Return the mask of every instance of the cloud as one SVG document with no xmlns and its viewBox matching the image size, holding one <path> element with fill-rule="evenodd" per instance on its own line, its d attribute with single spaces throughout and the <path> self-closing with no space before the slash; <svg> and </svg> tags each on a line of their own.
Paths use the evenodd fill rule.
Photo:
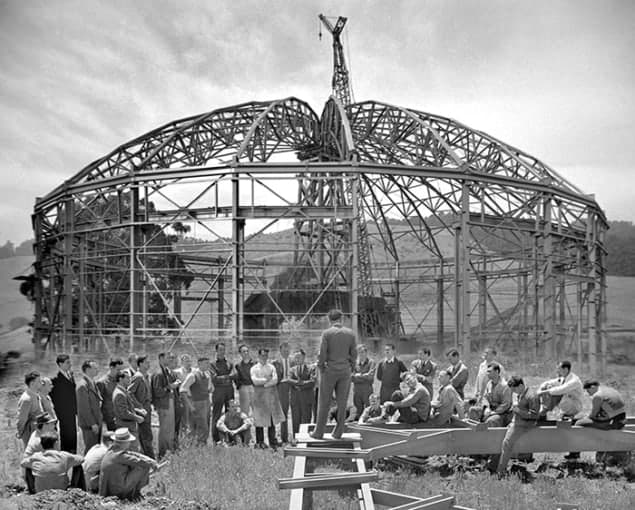
<svg viewBox="0 0 635 510">
<path fill-rule="evenodd" d="M 249 100 L 275 99 L 294 95 L 309 102 L 319 114 L 330 92 L 331 38 L 325 29 L 319 42 L 317 13 L 350 16 L 344 39 L 357 100 L 375 99 L 449 116 L 534 154 L 558 170 L 593 168 L 591 173 L 572 171 L 571 180 L 588 193 L 603 185 L 592 176 L 604 173 L 628 180 L 635 151 L 631 140 L 635 122 L 635 71 L 631 56 L 635 41 L 635 4 L 628 1 L 558 1 L 538 4 L 521 1 L 432 1 L 274 2 L 114 1 L 0 1 L 0 114 L 4 121 L 0 133 L 0 169 L 4 181 L 0 197 L 12 215 L 0 218 L 0 232 L 17 242 L 31 235 L 29 217 L 35 196 L 44 195 L 89 163 L 129 140 L 170 121 Z M 622 219 L 635 219 L 621 197 L 609 190 L 597 194 L 602 205 Z"/>
</svg>

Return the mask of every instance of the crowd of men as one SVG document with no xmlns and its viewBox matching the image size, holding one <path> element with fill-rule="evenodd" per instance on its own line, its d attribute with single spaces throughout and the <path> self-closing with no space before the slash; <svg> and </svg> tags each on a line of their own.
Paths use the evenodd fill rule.
<svg viewBox="0 0 635 510">
<path fill-rule="evenodd" d="M 329 313 L 330 326 L 323 334 L 317 363 L 307 363 L 305 350 L 298 349 L 292 354 L 288 342 L 279 345 L 279 357 L 270 361 L 268 348 L 258 349 L 255 360 L 246 344 L 239 345 L 239 361 L 228 361 L 224 343 L 216 343 L 214 357 L 200 356 L 195 363 L 187 353 L 178 358 L 174 352 L 158 354 L 158 368 L 152 370 L 149 356 L 130 354 L 126 367 L 120 358 L 110 359 L 106 373 L 100 376 L 96 361 L 83 361 L 80 377 L 73 374 L 69 355 L 57 355 L 58 373 L 50 380 L 33 371 L 25 375 L 26 389 L 18 401 L 17 434 L 25 446 L 22 465 L 30 492 L 79 485 L 108 497 L 137 498 L 151 471 L 161 467 L 160 460 L 186 437 L 200 445 L 208 443 L 210 435 L 214 444 L 246 446 L 252 444 L 251 429 L 255 428 L 255 448 L 275 447 L 292 441 L 302 423 L 316 423 L 312 436 L 322 439 L 329 417 L 337 422 L 331 436 L 340 438 L 348 420 L 363 423 L 403 422 L 416 427 L 440 427 L 465 426 L 467 417 L 495 427 L 508 427 L 500 456 L 492 459 L 493 470 L 504 474 L 515 441 L 551 410 L 559 409 L 562 417 L 573 420 L 581 417 L 584 389 L 593 399 L 589 415 L 575 422 L 579 425 L 607 429 L 623 427 L 626 420 L 624 402 L 618 392 L 593 380 L 583 384 L 565 360 L 558 365 L 558 377 L 533 390 L 518 375 L 507 378 L 493 348 L 486 349 L 474 383 L 475 395 L 469 399 L 464 395 L 470 372 L 454 348 L 447 353 L 448 367 L 440 371 L 429 349 L 421 349 L 409 368 L 396 356 L 394 344 L 386 344 L 382 361 L 370 359 L 366 346 L 357 343 L 352 331 L 341 324 L 342 313 L 336 310 Z M 84 455 L 77 455 L 77 426 L 83 437 Z M 154 434 L 151 420 L 153 408 L 158 418 L 158 435 Z M 353 406 L 348 408 L 351 385 Z M 373 392 L 377 382 L 380 392 Z"/>
</svg>

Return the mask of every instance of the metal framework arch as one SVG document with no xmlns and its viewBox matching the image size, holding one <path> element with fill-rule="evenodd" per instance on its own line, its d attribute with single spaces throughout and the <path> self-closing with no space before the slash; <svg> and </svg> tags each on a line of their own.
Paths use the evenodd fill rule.
<svg viewBox="0 0 635 510">
<path fill-rule="evenodd" d="M 538 159 L 449 118 L 374 101 L 344 105 L 331 96 L 319 118 L 307 103 L 292 97 L 275 101 L 246 103 L 170 122 L 125 144 L 91 164 L 35 204 L 33 219 L 36 236 L 36 335 L 40 343 L 49 338 L 54 344 L 125 335 L 135 342 L 160 337 L 199 343 L 220 337 L 274 342 L 282 335 L 316 336 L 321 314 L 330 306 L 342 306 L 361 336 L 412 339 L 457 345 L 467 350 L 487 342 L 529 344 L 535 352 L 587 354 L 593 370 L 604 362 L 606 285 L 603 240 L 607 220 L 598 204 Z"/>
</svg>

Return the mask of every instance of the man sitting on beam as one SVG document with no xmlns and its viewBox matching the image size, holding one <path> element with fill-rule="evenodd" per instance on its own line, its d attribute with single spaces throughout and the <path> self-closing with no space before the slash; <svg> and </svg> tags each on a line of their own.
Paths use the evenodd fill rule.
<svg viewBox="0 0 635 510">
<path fill-rule="evenodd" d="M 626 414 L 624 400 L 619 392 L 615 389 L 608 386 L 601 385 L 597 380 L 588 380 L 583 385 L 584 389 L 592 399 L 592 409 L 587 416 L 576 421 L 574 425 L 585 427 L 590 427 L 605 430 L 611 430 L 620 429 L 624 427 L 626 423 Z"/>
<path fill-rule="evenodd" d="M 391 400 L 384 403 L 387 411 L 390 415 L 392 409 L 395 408 L 399 411 L 399 416 L 397 421 L 409 424 L 416 424 L 428 421 L 430 410 L 431 399 L 428 390 L 418 380 L 415 374 L 412 373 L 405 377 L 405 382 L 408 387 L 408 393 L 405 397 L 400 389 L 392 393 Z"/>
</svg>

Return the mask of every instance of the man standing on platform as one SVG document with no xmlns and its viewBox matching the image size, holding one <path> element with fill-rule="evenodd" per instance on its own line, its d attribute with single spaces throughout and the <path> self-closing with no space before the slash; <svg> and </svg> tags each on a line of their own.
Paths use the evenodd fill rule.
<svg viewBox="0 0 635 510">
<path fill-rule="evenodd" d="M 94 382 L 94 378 L 97 374 L 97 366 L 95 362 L 91 360 L 83 362 L 82 367 L 83 376 L 76 385 L 76 392 L 78 411 L 78 424 L 82 433 L 85 447 L 84 454 L 93 446 L 100 443 L 101 439 L 101 431 L 103 419 L 101 412 L 102 398 Z"/>
<path fill-rule="evenodd" d="M 212 412 L 212 435 L 214 443 L 220 443 L 220 435 L 216 425 L 221 415 L 229 409 L 229 401 L 234 398 L 234 389 L 232 379 L 234 376 L 233 369 L 233 365 L 226 360 L 225 353 L 225 343 L 217 343 L 215 347 L 216 353 L 216 360 L 210 364 L 210 370 L 212 378 L 212 383 L 214 388 L 212 398 L 213 405 Z"/>
<path fill-rule="evenodd" d="M 288 420 L 290 400 L 292 388 L 292 384 L 290 379 L 291 363 L 289 358 L 290 350 L 288 342 L 282 342 L 279 348 L 281 358 L 273 362 L 277 372 L 278 380 L 277 388 L 279 396 L 280 403 L 285 419 L 280 426 L 281 443 L 288 443 Z"/>
<path fill-rule="evenodd" d="M 369 404 L 369 398 L 373 391 L 373 385 L 376 369 L 376 365 L 374 361 L 368 357 L 367 347 L 361 343 L 357 348 L 358 352 L 358 359 L 355 365 L 352 377 L 353 389 L 353 403 L 356 409 L 356 413 L 355 420 L 359 420 L 364 410 Z"/>
<path fill-rule="evenodd" d="M 351 383 L 351 375 L 356 363 L 357 353 L 356 337 L 351 329 L 342 326 L 342 311 L 334 309 L 327 314 L 331 326 L 323 332 L 318 361 L 318 368 L 321 373 L 321 379 L 319 393 L 318 415 L 312 437 L 316 439 L 322 439 L 324 433 L 329 411 L 329 405 L 334 390 L 335 392 L 337 407 L 337 424 L 332 435 L 335 439 L 340 439 L 344 431 L 346 414 L 346 406 Z"/>
<path fill-rule="evenodd" d="M 104 422 L 108 431 L 115 431 L 115 424 L 112 395 L 117 383 L 116 378 L 117 374 L 123 367 L 123 361 L 119 358 L 114 358 L 109 361 L 109 369 L 107 373 L 96 381 L 96 385 L 102 398 L 101 410 Z"/>
<path fill-rule="evenodd" d="M 142 355 L 137 358 L 137 364 L 138 370 L 131 379 L 128 390 L 146 412 L 143 422 L 139 423 L 138 428 L 138 438 L 141 448 L 141 452 L 151 458 L 154 458 L 153 441 L 153 437 L 151 425 L 151 401 L 152 395 L 150 378 L 149 373 L 150 362 L 146 355 Z"/>
<path fill-rule="evenodd" d="M 53 387 L 51 391 L 51 397 L 59 423 L 60 435 L 60 444 L 61 450 L 75 454 L 77 450 L 77 433 L 76 420 L 77 412 L 76 385 L 71 370 L 71 361 L 69 355 L 65 354 L 59 354 L 55 360 L 59 370 L 57 375 L 52 379 Z"/>
<path fill-rule="evenodd" d="M 452 349 L 447 353 L 447 357 L 450 363 L 450 367 L 447 369 L 451 377 L 451 383 L 462 400 L 465 398 L 464 393 L 464 389 L 469 377 L 469 372 L 467 366 L 460 360 L 460 356 L 458 350 Z"/>
<path fill-rule="evenodd" d="M 387 401 L 391 400 L 392 394 L 400 388 L 401 375 L 407 371 L 405 364 L 395 356 L 395 346 L 392 344 L 387 344 L 384 348 L 385 359 L 380 362 L 377 368 L 377 379 L 381 382 L 380 393 L 380 403 L 382 404 Z"/>
</svg>

